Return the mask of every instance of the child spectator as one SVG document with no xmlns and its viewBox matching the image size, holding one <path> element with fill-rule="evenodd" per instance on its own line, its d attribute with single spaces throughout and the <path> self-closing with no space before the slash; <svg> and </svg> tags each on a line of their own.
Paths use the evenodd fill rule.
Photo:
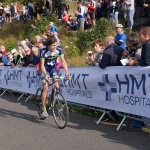
<svg viewBox="0 0 150 150">
<path fill-rule="evenodd" d="M 92 53 L 87 57 L 85 58 L 87 58 L 87 62 L 86 63 L 90 66 L 98 66 L 98 65 L 102 58 L 103 53 L 103 49 L 102 49 L 104 45 L 103 42 L 99 40 L 95 40 L 93 45 L 94 47 L 94 53 Z"/>
</svg>

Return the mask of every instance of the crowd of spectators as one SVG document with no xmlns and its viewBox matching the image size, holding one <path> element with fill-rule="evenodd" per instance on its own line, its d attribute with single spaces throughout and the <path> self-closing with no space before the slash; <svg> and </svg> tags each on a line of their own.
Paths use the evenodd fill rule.
<svg viewBox="0 0 150 150">
<path fill-rule="evenodd" d="M 59 17 L 59 22 L 64 23 L 65 23 L 68 29 L 71 30 L 75 30 L 80 29 L 84 31 L 85 31 L 95 25 L 97 20 L 100 18 L 106 18 L 114 24 L 116 25 L 120 23 L 118 18 L 121 13 L 123 17 L 124 15 L 125 24 L 124 26 L 129 29 L 132 29 L 134 22 L 138 21 L 140 18 L 145 17 L 149 18 L 150 14 L 150 6 L 149 8 L 150 3 L 149 0 L 144 1 L 142 0 L 89 0 L 88 2 L 83 0 L 79 0 L 78 2 L 77 0 L 77 11 L 74 12 L 74 16 L 70 15 L 67 10 L 61 11 L 61 15 Z M 73 29 L 72 27 L 73 25 Z"/>
<path fill-rule="evenodd" d="M 36 19 L 37 19 L 37 15 L 41 16 L 39 17 L 44 17 L 49 15 L 50 7 L 51 4 L 49 0 L 46 0 L 46 1 L 45 5 L 41 6 L 42 7 L 37 7 L 36 2 L 30 2 L 26 5 L 17 6 L 19 5 L 18 4 L 17 2 L 14 2 L 9 5 L 5 5 L 1 3 L 0 4 L 0 28 L 2 27 L 4 23 L 10 23 L 14 21 L 17 21 L 24 22 L 32 20 L 33 18 Z M 35 27 L 36 26 L 32 27 L 35 28 Z"/>
<path fill-rule="evenodd" d="M 110 36 L 106 37 L 104 41 L 96 40 L 94 43 L 94 52 L 90 51 L 88 52 L 86 64 L 90 66 L 98 66 L 102 69 L 104 69 L 108 66 L 139 66 L 137 65 L 144 66 L 150 66 L 150 27 L 146 26 L 139 29 L 139 33 L 131 33 L 126 37 L 126 36 L 123 32 L 123 25 L 119 24 L 117 25 L 116 26 L 116 30 L 117 34 L 116 37 Z M 128 130 L 141 130 L 142 128 L 143 122 L 132 119 L 131 120 L 127 119 L 128 120 L 126 125 L 128 125 L 123 129 Z M 112 113 L 113 118 L 117 119 L 117 114 L 115 114 L 113 110 Z M 106 115 L 105 117 L 108 121 L 109 116 Z M 104 48 L 103 46 L 102 42 L 103 43 L 104 43 Z M 118 34 L 120 34 L 119 38 Z"/>
<path fill-rule="evenodd" d="M 9 52 L 6 49 L 4 45 L 1 45 L 0 48 L 0 65 L 3 66 L 8 66 L 15 67 L 13 66 L 23 67 L 27 67 L 25 66 L 32 67 L 36 67 L 37 72 L 39 71 L 40 67 L 40 50 L 46 46 L 42 44 L 44 43 L 42 42 L 46 41 L 47 38 L 51 36 L 56 38 L 57 42 L 57 46 L 60 46 L 60 41 L 58 35 L 58 31 L 57 27 L 53 25 L 53 22 L 51 22 L 50 21 L 49 26 L 41 35 L 36 35 L 35 40 L 32 40 L 32 41 L 27 37 L 23 38 L 25 39 L 21 41 L 19 41 L 16 43 L 16 47 Z M 58 57 L 59 66 L 58 64 L 57 71 L 62 66 L 59 58 Z"/>
</svg>

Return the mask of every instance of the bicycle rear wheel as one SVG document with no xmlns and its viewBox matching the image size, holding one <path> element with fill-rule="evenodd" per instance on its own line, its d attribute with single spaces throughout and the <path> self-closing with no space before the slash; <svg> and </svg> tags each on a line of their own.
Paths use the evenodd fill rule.
<svg viewBox="0 0 150 150">
<path fill-rule="evenodd" d="M 42 109 L 41 96 L 43 89 L 42 88 L 38 88 L 36 92 L 35 98 L 37 111 L 40 118 L 42 120 L 46 119 L 46 117 L 42 115 Z"/>
<path fill-rule="evenodd" d="M 53 108 L 53 113 L 54 119 L 58 127 L 61 129 L 65 128 L 67 124 L 69 118 L 69 114 L 68 107 L 67 103 L 64 97 L 60 92 L 56 92 L 55 97 L 54 95 Z"/>
</svg>

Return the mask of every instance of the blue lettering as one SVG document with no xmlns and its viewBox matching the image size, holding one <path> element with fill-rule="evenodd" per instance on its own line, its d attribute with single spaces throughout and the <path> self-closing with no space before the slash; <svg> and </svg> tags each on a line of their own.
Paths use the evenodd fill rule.
<svg viewBox="0 0 150 150">
<path fill-rule="evenodd" d="M 130 75 L 132 81 L 131 94 L 134 94 L 134 85 L 136 85 L 136 88 L 139 89 L 141 85 L 142 84 L 142 90 L 143 90 L 143 94 L 146 95 L 146 90 L 145 90 L 146 75 L 145 74 L 142 74 L 142 77 L 140 83 L 138 84 L 138 82 L 137 81 L 136 78 L 133 75 Z M 135 84 L 134 83 L 135 83 Z M 142 83 L 143 83 L 143 84 Z"/>
<path fill-rule="evenodd" d="M 120 98 L 120 94 L 119 96 L 118 94 L 119 102 L 123 101 L 124 104 L 124 99 L 123 94 Z"/>
<path fill-rule="evenodd" d="M 150 108 L 150 99 L 148 97 L 145 107 L 147 107 L 147 104 Z"/>
<path fill-rule="evenodd" d="M 130 104 L 133 105 L 134 105 L 134 97 L 132 96 L 130 96 Z"/>
<path fill-rule="evenodd" d="M 135 106 L 136 104 L 137 103 L 139 102 L 139 97 L 135 97 Z"/>
<path fill-rule="evenodd" d="M 88 74 L 82 74 L 83 78 L 83 83 L 86 91 L 87 89 L 85 82 L 85 77 L 90 75 Z"/>
<path fill-rule="evenodd" d="M 124 100 L 126 104 L 129 104 L 130 100 L 128 96 L 124 96 Z M 126 97 L 128 100 L 128 102 L 126 102 Z"/>
<path fill-rule="evenodd" d="M 118 74 L 116 74 L 116 78 L 119 84 L 119 91 L 121 94 L 121 86 L 122 84 L 127 85 L 127 88 L 126 93 L 129 94 L 129 81 L 126 74 L 125 73 L 125 77 L 126 81 L 120 81 L 119 78 Z"/>
<path fill-rule="evenodd" d="M 80 74 L 78 75 L 76 79 L 74 79 L 75 77 L 74 78 L 75 75 L 73 73 L 71 80 L 72 87 L 74 88 L 73 83 L 74 85 L 78 84 L 78 87 L 81 89 L 79 82 Z"/>
</svg>

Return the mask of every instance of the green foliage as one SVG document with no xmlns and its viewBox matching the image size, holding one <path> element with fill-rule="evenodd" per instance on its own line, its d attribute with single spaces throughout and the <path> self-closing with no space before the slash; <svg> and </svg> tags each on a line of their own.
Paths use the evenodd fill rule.
<svg viewBox="0 0 150 150">
<path fill-rule="evenodd" d="M 29 26 L 23 26 L 21 30 L 19 35 L 19 39 L 21 40 L 25 37 L 30 37 L 31 39 L 35 37 L 37 35 L 39 35 L 47 28 L 50 21 L 55 22 L 56 22 L 56 16 L 53 14 L 52 13 L 49 17 L 45 18 L 40 18 L 38 21 L 38 28 L 34 30 L 32 30 L 31 26 L 27 25 Z"/>
<path fill-rule="evenodd" d="M 7 40 L 5 44 L 6 50 L 9 51 L 10 51 L 16 47 L 16 40 L 11 38 L 7 39 Z"/>
<path fill-rule="evenodd" d="M 89 47 L 93 42 L 94 40 L 99 39 L 103 41 L 105 38 L 105 37 L 109 35 L 110 28 L 108 20 L 104 18 L 102 18 L 97 21 L 95 26 L 94 29 L 89 30 L 86 32 L 79 31 L 77 37 L 78 35 L 78 39 L 76 43 L 77 46 L 80 50 L 80 54 L 81 54 L 86 51 L 87 47 L 88 49 Z"/>
<path fill-rule="evenodd" d="M 80 52 L 79 48 L 74 45 L 72 45 L 74 46 L 70 48 L 69 53 L 70 56 L 78 56 Z"/>
</svg>

